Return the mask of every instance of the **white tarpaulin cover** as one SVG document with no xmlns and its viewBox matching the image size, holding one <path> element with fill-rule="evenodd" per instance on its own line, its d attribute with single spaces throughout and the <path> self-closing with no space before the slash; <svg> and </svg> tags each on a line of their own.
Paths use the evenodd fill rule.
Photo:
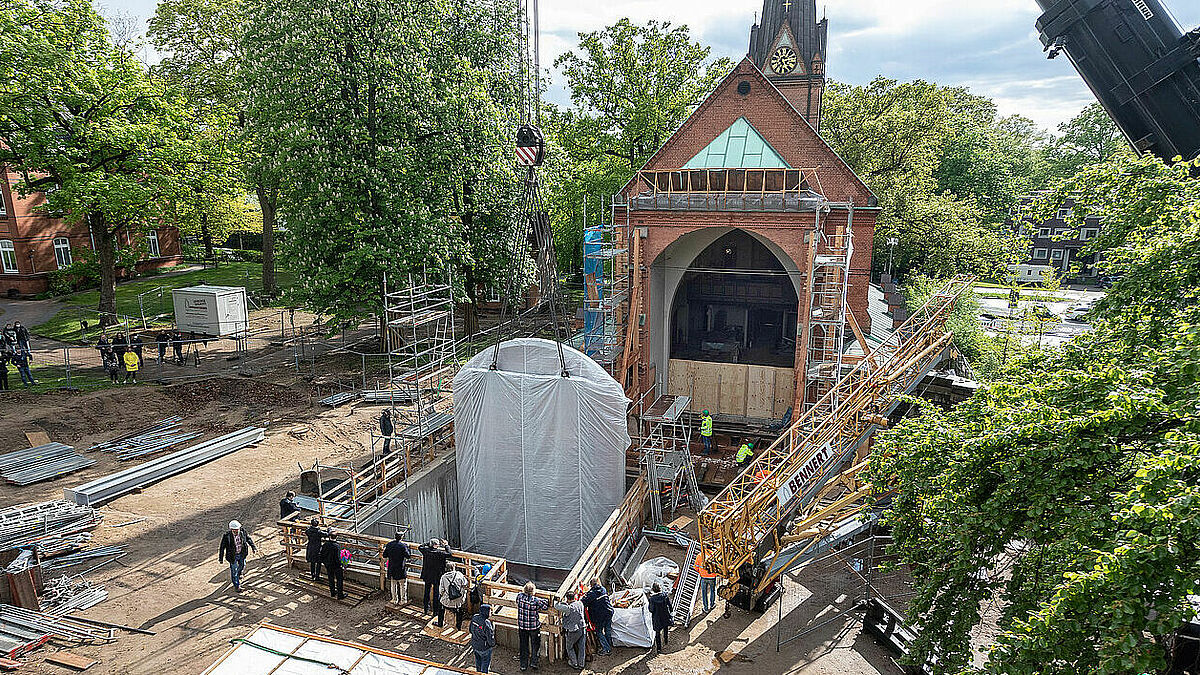
<svg viewBox="0 0 1200 675">
<path fill-rule="evenodd" d="M 244 639 L 239 641 L 215 664 L 205 671 L 204 675 L 322 675 L 335 672 L 350 675 L 460 675 L 468 671 L 438 665 L 396 653 L 388 652 L 357 644 L 335 642 L 320 636 L 287 632 L 267 626 L 260 626 Z"/>
<path fill-rule="evenodd" d="M 458 373 L 453 382 L 460 527 L 463 548 L 517 562 L 559 569 L 570 569 L 624 496 L 625 454 L 630 442 L 626 419 L 627 401 L 621 387 L 600 365 L 577 350 L 562 346 L 569 377 L 562 377 L 558 344 L 545 339 L 523 338 L 500 343 L 496 370 L 491 370 L 496 348 L 489 348 L 474 356 Z"/>
</svg>

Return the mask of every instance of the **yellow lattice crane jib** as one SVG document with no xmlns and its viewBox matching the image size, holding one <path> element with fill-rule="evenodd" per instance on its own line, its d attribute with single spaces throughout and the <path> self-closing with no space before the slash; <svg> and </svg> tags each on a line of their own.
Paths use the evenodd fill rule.
<svg viewBox="0 0 1200 675">
<path fill-rule="evenodd" d="M 859 451 L 873 430 L 886 425 L 886 411 L 917 384 L 939 360 L 953 338 L 945 325 L 957 298 L 972 285 L 974 277 L 958 276 L 950 280 L 881 344 L 866 355 L 826 393 L 824 399 L 804 412 L 772 445 L 764 450 L 699 514 L 699 531 L 702 553 L 710 569 L 728 581 L 722 593 L 731 598 L 741 586 L 757 595 L 787 567 L 775 565 L 776 573 L 767 575 L 762 569 L 743 578 L 745 572 L 790 545 L 806 541 L 796 556 L 821 540 L 834 524 L 844 521 L 863 509 L 872 487 L 858 482 L 857 475 L 866 462 Z"/>
</svg>

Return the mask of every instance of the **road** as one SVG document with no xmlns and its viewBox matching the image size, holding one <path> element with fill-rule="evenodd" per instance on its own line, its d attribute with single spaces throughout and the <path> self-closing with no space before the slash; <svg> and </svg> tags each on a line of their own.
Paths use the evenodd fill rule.
<svg viewBox="0 0 1200 675">
<path fill-rule="evenodd" d="M 1007 328 L 1007 322 L 1003 319 L 1015 313 L 1022 314 L 1028 308 L 1036 304 L 1045 306 L 1048 311 L 1056 317 L 1060 317 L 1059 321 L 1050 321 L 1044 324 L 1040 340 L 1044 346 L 1058 346 L 1092 329 L 1086 321 L 1062 320 L 1061 318 L 1072 304 L 1085 299 L 1098 299 L 1105 296 L 1105 292 L 1101 290 L 1062 289 L 1052 292 L 1037 290 L 1026 291 L 1022 296 L 1051 295 L 1062 299 L 1055 302 L 1047 302 L 1022 300 L 1017 310 L 1009 310 L 1007 298 L 980 298 L 981 312 L 984 316 L 985 328 L 992 335 L 1002 334 Z M 1014 336 L 1019 336 L 1023 342 L 1039 342 L 1038 328 L 1035 321 L 1014 321 L 1012 327 Z M 990 326 L 986 323 L 988 317 L 997 317 Z"/>
</svg>

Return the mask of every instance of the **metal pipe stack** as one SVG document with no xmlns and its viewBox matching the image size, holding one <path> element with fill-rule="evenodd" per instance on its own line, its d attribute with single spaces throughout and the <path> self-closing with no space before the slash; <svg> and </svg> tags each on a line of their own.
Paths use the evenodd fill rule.
<svg viewBox="0 0 1200 675">
<path fill-rule="evenodd" d="M 114 453 L 120 461 L 125 461 L 151 455 L 171 449 L 184 442 L 200 436 L 198 432 L 184 432 L 180 426 L 182 416 L 173 416 L 159 421 L 145 428 L 103 443 L 93 445 L 89 450 L 99 450 Z"/>
<path fill-rule="evenodd" d="M 83 505 L 98 505 L 112 499 L 166 478 L 186 471 L 255 443 L 264 438 L 265 429 L 260 427 L 247 427 L 238 431 L 218 437 L 78 486 L 64 489 L 64 498 Z"/>
<path fill-rule="evenodd" d="M 126 553 L 124 547 L 118 546 L 104 546 L 66 555 L 41 563 L 42 570 L 47 573 L 54 572 L 79 564 L 112 556 L 118 557 Z"/>
<path fill-rule="evenodd" d="M 0 510 L 0 550 L 37 545 L 42 558 L 67 552 L 86 543 L 91 538 L 87 531 L 96 527 L 102 521 L 102 516 L 95 509 L 64 501 L 23 504 Z"/>
<path fill-rule="evenodd" d="M 10 630 L 27 635 L 47 636 L 71 642 L 86 643 L 107 643 L 116 639 L 115 629 L 98 627 L 63 617 L 4 604 L 0 604 L 0 633 L 6 633 Z"/>
<path fill-rule="evenodd" d="M 61 476 L 95 464 L 95 460 L 77 454 L 72 446 L 55 442 L 0 455 L 0 477 L 10 483 L 23 486 Z"/>
</svg>

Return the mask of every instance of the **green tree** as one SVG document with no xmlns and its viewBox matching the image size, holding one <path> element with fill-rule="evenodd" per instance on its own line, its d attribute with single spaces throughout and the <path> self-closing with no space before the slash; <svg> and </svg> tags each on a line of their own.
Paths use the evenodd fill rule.
<svg viewBox="0 0 1200 675">
<path fill-rule="evenodd" d="M 899 240 L 892 269 L 901 278 L 910 271 L 938 277 L 967 272 L 996 279 L 1017 256 L 1018 243 L 1002 223 L 1012 202 L 1029 187 L 1028 173 L 1036 169 L 1037 155 L 1033 148 L 1039 137 L 1025 119 L 997 117 L 994 103 L 960 88 L 943 87 L 924 81 L 902 83 L 881 77 L 862 87 L 833 82 L 827 88 L 821 134 L 878 196 L 882 210 L 875 235 L 874 268 L 879 271 L 886 269 L 889 253 L 887 240 L 893 237 Z"/>
<path fill-rule="evenodd" d="M 264 169 L 279 178 L 279 213 L 288 228 L 287 246 L 298 278 L 297 297 L 339 322 L 356 321 L 379 310 L 385 272 L 395 281 L 406 272 L 438 274 L 454 271 L 468 293 L 505 272 L 507 252 L 502 245 L 510 228 L 520 180 L 512 169 L 511 148 L 519 110 L 519 80 L 514 75 L 516 61 L 515 5 L 508 0 L 481 0 L 453 3 L 420 3 L 407 0 L 352 0 L 349 4 L 315 0 L 285 3 L 247 0 L 244 44 L 249 119 L 255 143 L 270 144 L 259 153 Z"/>
<path fill-rule="evenodd" d="M 693 40 L 687 26 L 654 21 L 639 26 L 624 18 L 601 30 L 579 34 L 579 47 L 561 55 L 554 64 L 562 70 L 574 108 L 561 110 L 548 106 L 547 131 L 554 149 L 547 170 L 548 200 L 564 265 L 577 266 L 581 259 L 582 225 L 582 200 L 585 195 L 595 199 L 588 213 L 590 222 L 599 223 L 603 200 L 615 193 L 635 169 L 640 168 L 734 65 L 728 58 L 710 59 L 711 49 Z"/>
<path fill-rule="evenodd" d="M 167 54 L 155 67 L 155 72 L 188 92 L 199 116 L 204 117 L 206 147 L 212 158 L 205 175 L 192 175 L 192 195 L 182 203 L 179 214 L 182 228 L 199 232 L 209 258 L 213 256 L 213 239 L 221 239 L 220 224 L 231 224 L 245 216 L 241 196 L 252 191 L 258 200 L 260 216 L 252 219 L 260 224 L 263 236 L 263 291 L 268 295 L 275 295 L 275 236 L 278 202 L 278 182 L 267 161 L 259 153 L 270 153 L 271 141 L 251 138 L 251 130 L 266 130 L 265 126 L 248 124 L 243 39 L 245 18 L 241 0 L 162 0 L 150 20 L 148 36 L 157 49 Z"/>
<path fill-rule="evenodd" d="M 1105 230 L 1089 247 L 1103 251 L 1109 270 L 1123 276 L 1099 307 L 1096 329 L 1053 351 L 1035 352 L 966 402 L 947 412 L 930 407 L 881 436 L 868 471 L 872 480 L 895 490 L 882 518 L 893 528 L 896 552 L 914 575 L 916 594 L 910 608 L 923 633 L 914 646 L 917 661 L 937 653 L 940 673 L 971 669 L 970 634 L 986 604 L 1001 604 L 1000 631 L 981 671 L 999 673 L 1165 673 L 1171 634 L 1196 612 L 1189 602 L 1200 574 L 1200 366 L 1200 182 L 1192 177 L 1196 162 L 1167 167 L 1154 158 L 1122 158 L 1110 164 L 1089 166 L 1039 203 L 1047 213 L 1066 195 L 1076 195 L 1085 212 L 1102 216 Z"/>
<path fill-rule="evenodd" d="M 1058 126 L 1058 136 L 1045 147 L 1045 160 L 1052 177 L 1063 179 L 1070 178 L 1086 166 L 1102 163 L 1115 156 L 1132 153 L 1118 127 L 1099 103 L 1091 103 L 1071 120 Z"/>
<path fill-rule="evenodd" d="M 0 161 L 21 174 L 21 192 L 47 191 L 47 209 L 87 223 L 95 244 L 101 277 L 99 312 L 115 313 L 115 285 L 120 232 L 135 234 L 141 228 L 158 222 L 178 187 L 179 169 L 193 160 L 195 150 L 190 140 L 191 122 L 180 97 L 150 79 L 142 65 L 128 52 L 113 46 L 104 21 L 86 0 L 15 0 L 0 8 L 0 63 L 7 83 L 0 90 Z"/>
</svg>

